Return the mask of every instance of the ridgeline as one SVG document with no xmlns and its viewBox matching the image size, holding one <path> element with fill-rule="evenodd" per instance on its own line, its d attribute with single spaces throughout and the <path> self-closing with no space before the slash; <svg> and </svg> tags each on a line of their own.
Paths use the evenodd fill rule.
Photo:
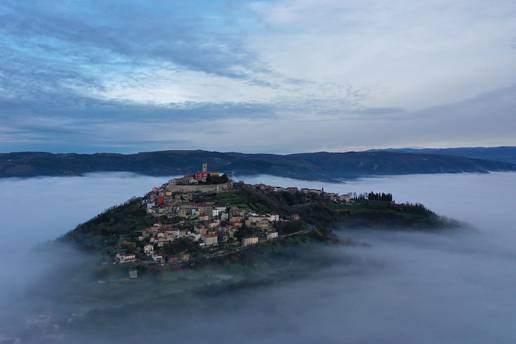
<svg viewBox="0 0 516 344">
<path fill-rule="evenodd" d="M 336 153 L 320 152 L 283 155 L 273 154 L 262 154 L 226 153 L 197 150 L 172 150 L 131 154 L 100 153 L 94 154 L 57 154 L 38 152 L 0 153 L 0 177 L 73 176 L 96 172 L 131 172 L 145 175 L 160 176 L 182 175 L 192 170 L 203 162 L 207 162 L 210 166 L 219 171 L 239 175 L 252 175 L 263 174 L 302 179 L 334 180 L 367 176 L 434 173 L 454 173 L 471 172 L 486 173 L 492 171 L 516 171 L 516 167 L 513 163 L 434 154 L 377 151 Z"/>
</svg>

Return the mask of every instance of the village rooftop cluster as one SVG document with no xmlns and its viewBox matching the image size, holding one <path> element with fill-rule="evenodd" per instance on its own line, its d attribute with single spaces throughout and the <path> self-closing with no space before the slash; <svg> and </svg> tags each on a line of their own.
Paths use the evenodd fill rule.
<svg viewBox="0 0 516 344">
<path fill-rule="evenodd" d="M 239 186 L 224 174 L 208 171 L 207 164 L 203 164 L 202 170 L 194 174 L 171 180 L 160 187 L 154 188 L 142 201 L 148 215 L 153 216 L 156 220 L 155 224 L 138 232 L 134 242 L 126 242 L 124 246 L 132 248 L 122 250 L 116 254 L 116 262 L 121 263 L 143 262 L 149 264 L 169 264 L 179 266 L 187 264 L 192 258 L 192 251 L 199 252 L 206 259 L 227 255 L 260 243 L 278 239 L 283 236 L 277 230 L 277 223 L 288 221 L 296 221 L 300 219 L 299 214 L 293 214 L 285 219 L 274 213 L 258 213 L 246 208 L 241 208 L 217 202 L 216 194 L 232 192 Z M 262 184 L 258 184 L 251 187 L 268 192 L 297 192 L 321 194 L 325 190 L 275 187 Z M 352 198 L 352 194 L 342 195 L 325 192 L 325 196 L 337 202 L 349 202 Z M 299 233 L 289 233 L 288 236 L 307 232 L 300 228 Z"/>
</svg>

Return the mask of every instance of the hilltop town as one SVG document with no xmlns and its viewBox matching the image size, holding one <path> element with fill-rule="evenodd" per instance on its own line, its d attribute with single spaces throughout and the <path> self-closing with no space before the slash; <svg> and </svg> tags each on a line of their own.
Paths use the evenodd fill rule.
<svg viewBox="0 0 516 344">
<path fill-rule="evenodd" d="M 316 227 L 304 225 L 299 214 L 282 215 L 274 212 L 261 212 L 250 208 L 244 204 L 238 205 L 226 196 L 233 196 L 244 188 L 254 189 L 264 193 L 302 193 L 306 195 L 322 196 L 334 202 L 352 202 L 352 194 L 340 195 L 333 193 L 326 193 L 321 189 L 305 189 L 277 187 L 260 184 L 251 186 L 232 181 L 227 175 L 208 171 L 208 165 L 204 163 L 201 171 L 179 178 L 171 180 L 160 187 L 155 188 L 145 196 L 141 202 L 148 214 L 157 220 L 153 225 L 141 230 L 135 241 L 126 241 L 121 244 L 122 250 L 115 255 L 115 261 L 121 264 L 143 262 L 180 266 L 189 263 L 195 253 L 207 259 L 223 256 L 238 252 L 248 247 L 274 240 L 310 233 Z M 285 230 L 289 223 L 291 230 Z"/>
<path fill-rule="evenodd" d="M 341 194 L 326 192 L 322 189 L 271 186 L 263 184 L 250 185 L 240 181 L 235 181 L 225 174 L 208 170 L 205 162 L 200 171 L 170 181 L 153 189 L 143 197 L 130 200 L 124 204 L 110 209 L 78 227 L 66 235 L 64 239 L 72 240 L 84 248 L 100 250 L 115 264 L 137 267 L 162 266 L 182 268 L 242 253 L 250 248 L 267 243 L 275 243 L 295 238 L 307 238 L 322 241 L 330 241 L 335 239 L 330 229 L 338 224 L 352 226 L 418 226 L 429 228 L 445 225 L 443 219 L 419 204 L 396 204 L 390 194 L 371 193 L 367 194 Z M 137 270 L 132 270 L 132 277 L 137 276 Z"/>
</svg>

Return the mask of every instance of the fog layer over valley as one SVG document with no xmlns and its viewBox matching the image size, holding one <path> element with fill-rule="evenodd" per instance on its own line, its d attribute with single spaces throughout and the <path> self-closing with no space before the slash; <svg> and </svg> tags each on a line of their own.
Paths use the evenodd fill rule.
<svg viewBox="0 0 516 344">
<path fill-rule="evenodd" d="M 0 179 L 0 267 L 1 271 L 0 300 L 0 335 L 18 336 L 27 325 L 24 314 L 58 309 L 67 314 L 87 314 L 73 323 L 56 331 L 52 342 L 81 343 L 185 342 L 306 343 L 483 343 L 513 343 L 516 333 L 514 322 L 516 318 L 516 253 L 514 247 L 516 240 L 516 173 L 494 173 L 490 174 L 420 175 L 362 179 L 341 184 L 294 180 L 269 176 L 241 177 L 245 182 L 320 188 L 334 192 L 391 192 L 396 201 L 420 202 L 437 213 L 471 224 L 473 228 L 433 232 L 340 229 L 339 235 L 369 245 L 298 247 L 283 257 L 258 259 L 243 269 L 233 266 L 216 266 L 170 276 L 141 277 L 137 280 L 103 284 L 93 277 L 86 281 L 76 278 L 78 273 L 62 274 L 54 271 L 84 270 L 92 258 L 69 249 L 55 249 L 52 255 L 30 252 L 34 246 L 56 238 L 104 209 L 136 195 L 141 195 L 168 179 L 119 174 L 102 174 L 79 177 L 16 179 Z M 37 335 L 25 337 L 30 342 L 41 343 Z"/>
</svg>

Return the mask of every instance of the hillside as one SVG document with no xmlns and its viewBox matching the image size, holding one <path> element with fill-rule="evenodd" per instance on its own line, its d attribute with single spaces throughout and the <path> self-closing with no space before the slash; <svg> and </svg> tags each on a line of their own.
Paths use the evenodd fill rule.
<svg viewBox="0 0 516 344">
<path fill-rule="evenodd" d="M 286 177 L 309 179 L 328 179 L 349 178 L 372 175 L 386 175 L 428 173 L 452 173 L 469 172 L 512 171 L 516 170 L 516 164 L 445 155 L 379 151 L 336 153 L 320 152 L 283 155 L 271 154 L 261 154 L 227 153 L 196 150 L 171 150 L 130 154 L 101 153 L 93 154 L 57 154 L 38 152 L 4 153 L 0 155 L 0 177 L 67 176 L 95 172 L 116 172 L 123 171 L 149 175 L 176 175 L 188 173 L 195 170 L 202 162 L 207 162 L 211 169 L 241 175 L 267 174 Z"/>
<path fill-rule="evenodd" d="M 134 198 L 121 205 L 113 207 L 77 227 L 65 235 L 63 239 L 73 242 L 86 249 L 100 251 L 112 255 L 121 250 L 126 251 L 131 246 L 130 252 L 145 257 L 142 253 L 148 236 L 158 235 L 155 240 L 151 239 L 150 243 L 158 243 L 161 234 L 172 236 L 168 240 L 182 249 L 171 247 L 169 241 L 161 248 L 155 246 L 154 251 L 164 255 L 173 251 L 188 251 L 193 256 L 202 258 L 208 255 L 233 253 L 241 250 L 240 241 L 242 237 L 254 236 L 262 242 L 269 241 L 267 233 L 275 233 L 275 238 L 287 238 L 297 233 L 304 235 L 308 234 L 324 240 L 330 239 L 328 230 L 341 226 L 431 230 L 458 225 L 452 221 L 440 217 L 420 204 L 398 204 L 392 201 L 392 194 L 372 194 L 343 199 L 337 194 L 323 192 L 311 189 L 283 188 L 279 190 L 274 187 L 261 184 L 251 185 L 240 182 L 233 184 L 230 190 L 218 192 L 190 191 L 172 193 L 168 196 L 158 196 L 170 190 L 168 184 L 164 184 L 160 189 L 152 191 L 142 198 Z M 193 240 L 208 242 L 213 235 L 219 237 L 212 245 L 204 246 L 204 251 Z M 213 215 L 214 209 L 218 209 L 218 215 Z M 155 204 L 158 198 L 162 198 L 162 202 Z M 153 227 L 156 222 L 160 223 L 159 227 Z"/>
<path fill-rule="evenodd" d="M 516 164 L 516 147 L 504 146 L 506 147 L 475 147 L 453 148 L 423 148 L 417 149 L 411 148 L 389 149 L 383 151 L 390 152 L 408 153 L 417 154 L 427 154 L 451 156 L 459 156 L 478 159 L 506 162 Z M 375 151 L 381 151 L 380 149 Z"/>
</svg>

